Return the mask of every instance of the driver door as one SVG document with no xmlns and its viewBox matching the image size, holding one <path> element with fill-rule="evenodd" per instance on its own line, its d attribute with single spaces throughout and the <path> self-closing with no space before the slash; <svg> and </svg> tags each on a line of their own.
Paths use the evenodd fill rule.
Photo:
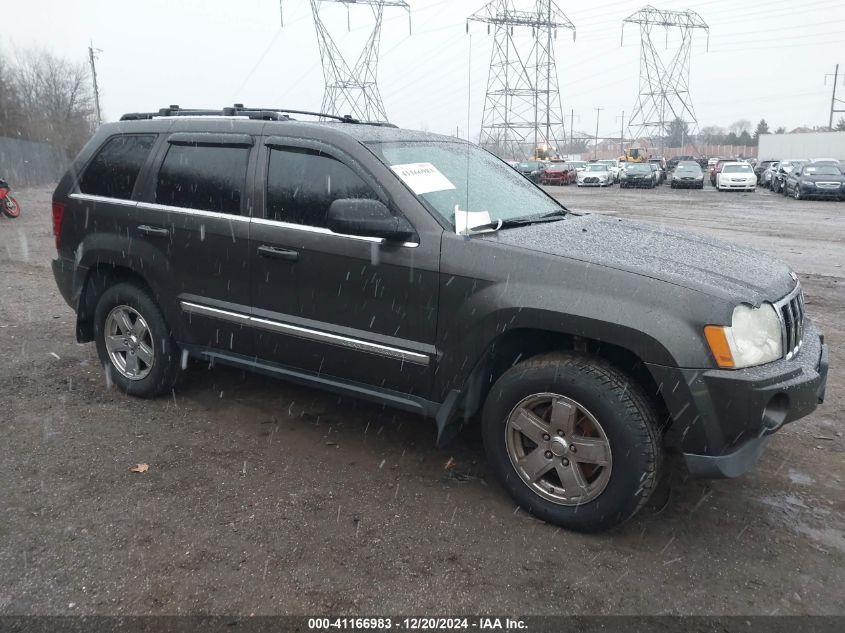
<svg viewBox="0 0 845 633">
<path fill-rule="evenodd" d="M 251 270 L 256 352 L 261 359 L 315 375 L 335 377 L 423 397 L 429 396 L 431 372 L 435 363 L 440 235 L 418 230 L 414 238 L 404 243 L 388 243 L 379 238 L 334 233 L 327 228 L 327 209 L 336 199 L 363 198 L 379 199 L 398 214 L 398 208 L 363 166 L 344 152 L 323 143 L 283 137 L 267 137 L 259 159 L 259 212 L 251 227 Z"/>
</svg>

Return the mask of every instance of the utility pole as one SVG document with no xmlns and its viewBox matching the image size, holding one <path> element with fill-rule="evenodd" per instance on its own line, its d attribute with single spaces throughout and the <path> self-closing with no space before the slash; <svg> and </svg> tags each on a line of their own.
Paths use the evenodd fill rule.
<svg viewBox="0 0 845 633">
<path fill-rule="evenodd" d="M 596 129 L 594 145 L 594 155 L 593 159 L 596 160 L 597 156 L 598 137 L 599 123 L 599 119 L 600 111 L 603 110 L 603 107 L 596 107 L 595 109 L 597 113 L 596 118 Z"/>
<path fill-rule="evenodd" d="M 95 60 L 96 56 L 95 55 L 96 52 L 103 52 L 99 49 L 94 49 L 92 41 L 89 41 L 89 60 L 91 68 L 93 86 L 97 121 L 98 127 L 101 123 L 101 113 L 99 96 Z"/>
<path fill-rule="evenodd" d="M 624 155 L 625 152 L 624 147 L 624 140 L 625 118 L 625 111 L 622 111 L 621 118 L 620 143 L 620 155 Z M 616 117 L 619 118 L 621 117 Z"/>
<path fill-rule="evenodd" d="M 845 105 L 845 101 L 836 98 L 836 91 L 839 74 L 839 64 L 837 64 L 833 76 L 833 83 L 831 105 L 829 123 L 829 128 L 833 129 L 834 113 L 838 113 L 845 112 L 845 109 L 836 109 L 837 102 L 838 103 Z M 825 74 L 825 82 L 828 76 L 832 76 L 829 74 Z"/>
<path fill-rule="evenodd" d="M 571 109 L 570 120 L 570 143 L 571 149 L 574 149 L 574 109 Z M 571 155 L 571 151 L 566 153 Z"/>
</svg>

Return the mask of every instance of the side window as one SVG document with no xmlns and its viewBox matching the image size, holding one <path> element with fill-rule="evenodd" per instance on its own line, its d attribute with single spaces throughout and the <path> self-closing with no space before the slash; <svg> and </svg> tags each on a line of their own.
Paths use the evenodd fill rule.
<svg viewBox="0 0 845 633">
<path fill-rule="evenodd" d="M 79 183 L 79 188 L 82 193 L 122 199 L 130 199 L 138 175 L 155 141 L 155 135 L 123 135 L 113 137 L 105 143 L 85 170 Z"/>
<path fill-rule="evenodd" d="M 325 228 L 328 208 L 335 199 L 354 198 L 378 199 L 377 195 L 361 178 L 346 165 L 328 155 L 313 150 L 297 148 L 270 149 L 267 179 L 267 219 Z"/>
<path fill-rule="evenodd" d="M 249 148 L 223 145 L 191 145 L 171 144 L 159 171 L 156 188 L 155 201 L 160 204 L 238 215 L 241 213 L 241 200 L 245 185 Z"/>
</svg>

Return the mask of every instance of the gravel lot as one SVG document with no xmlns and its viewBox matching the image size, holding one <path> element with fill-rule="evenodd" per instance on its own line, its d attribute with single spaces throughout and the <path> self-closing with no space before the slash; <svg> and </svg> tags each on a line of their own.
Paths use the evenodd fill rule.
<svg viewBox="0 0 845 633">
<path fill-rule="evenodd" d="M 574 535 L 539 522 L 517 510 L 486 469 L 480 440 L 471 428 L 445 450 L 434 449 L 434 423 L 399 412 L 228 369 L 193 365 L 172 398 L 141 402 L 107 388 L 92 344 L 75 344 L 72 313 L 59 296 L 48 266 L 53 253 L 49 188 L 17 191 L 23 217 L 0 222 L 0 614 L 368 613 L 443 614 L 486 612 L 530 614 L 845 614 L 842 589 L 845 578 L 845 353 L 845 203 L 794 201 L 764 191 L 748 194 L 703 191 L 580 190 L 572 186 L 552 191 L 574 209 L 624 216 L 715 235 L 780 255 L 802 275 L 810 313 L 822 327 L 832 351 L 827 401 L 815 414 L 778 432 L 757 470 L 739 480 L 686 481 L 675 471 L 646 510 L 620 529 L 599 536 Z M 143 461 L 151 466 L 146 474 L 131 473 L 128 468 Z"/>
</svg>

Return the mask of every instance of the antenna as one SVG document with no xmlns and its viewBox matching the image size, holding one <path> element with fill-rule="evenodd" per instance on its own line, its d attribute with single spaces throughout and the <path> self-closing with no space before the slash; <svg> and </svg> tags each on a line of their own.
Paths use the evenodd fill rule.
<svg viewBox="0 0 845 633">
<path fill-rule="evenodd" d="M 517 10 L 514 0 L 493 0 L 480 10 L 467 18 L 467 33 L 470 21 L 486 23 L 489 34 L 491 25 L 496 27 L 482 122 L 480 143 L 492 152 L 504 158 L 526 157 L 528 148 L 532 154 L 542 147 L 551 152 L 557 151 L 559 142 L 566 142 L 566 136 L 555 61 L 554 44 L 558 29 L 570 29 L 575 40 L 575 27 L 553 0 L 535 0 L 529 10 Z M 514 35 L 517 28 L 530 28 L 533 38 L 529 46 Z"/>
<path fill-rule="evenodd" d="M 698 123 L 689 94 L 690 57 L 693 32 L 697 29 L 703 29 L 707 34 L 709 50 L 709 27 L 695 11 L 669 11 L 657 9 L 649 5 L 634 13 L 623 21 L 622 34 L 626 23 L 639 24 L 641 40 L 639 95 L 628 125 L 633 139 L 658 136 L 663 147 L 671 122 L 678 119 L 687 124 L 690 135 L 698 133 Z M 668 50 L 669 29 L 679 29 L 682 41 L 669 59 L 661 55 L 652 38 L 652 32 L 655 27 L 665 28 L 666 46 Z"/>
<path fill-rule="evenodd" d="M 318 41 L 325 83 L 325 91 L 321 111 L 336 115 L 349 114 L 357 120 L 387 122 L 387 117 L 376 79 L 384 8 L 402 8 L 408 12 L 410 32 L 410 6 L 403 0 L 310 0 Z M 350 5 L 369 6 L 375 19 L 375 23 L 368 39 L 356 62 L 351 67 L 341 52 L 320 15 L 320 6 L 325 3 L 345 4 L 348 20 Z"/>
</svg>

